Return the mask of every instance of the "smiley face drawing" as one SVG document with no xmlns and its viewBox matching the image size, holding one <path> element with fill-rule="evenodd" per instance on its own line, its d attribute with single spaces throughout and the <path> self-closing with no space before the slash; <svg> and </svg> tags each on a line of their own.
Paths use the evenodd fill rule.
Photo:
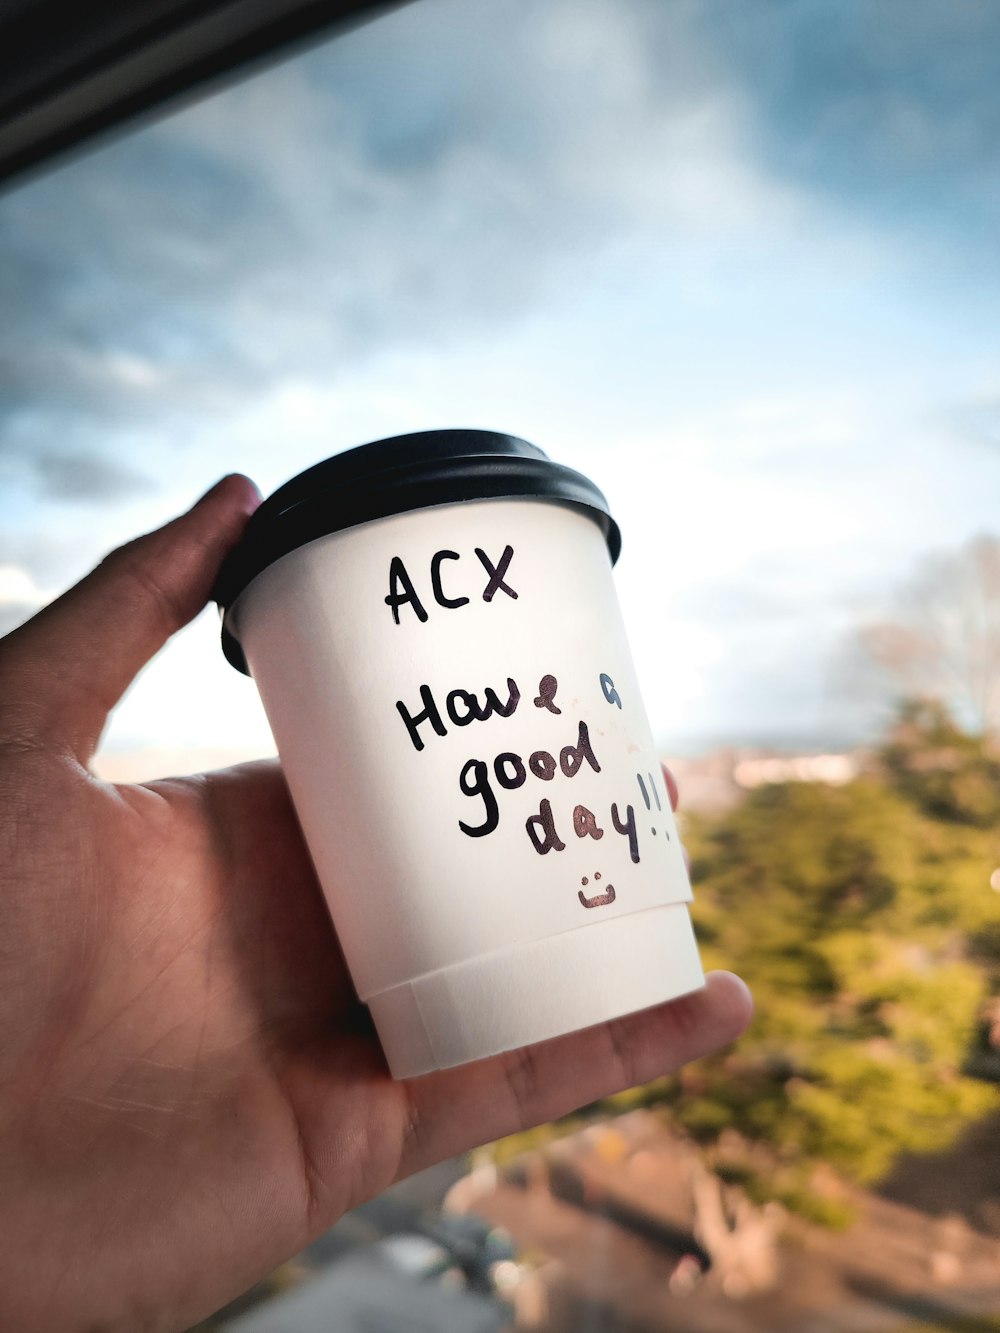
<svg viewBox="0 0 1000 1333">
<path fill-rule="evenodd" d="M 584 893 L 582 889 L 578 893 L 579 900 L 585 908 L 593 908 L 612 904 L 616 898 L 616 892 L 613 885 L 608 885 L 605 892 L 588 897 Z M 594 874 L 594 881 L 599 881 L 602 877 L 599 871 Z M 586 875 L 581 881 L 583 885 L 587 885 L 589 881 Z"/>
</svg>

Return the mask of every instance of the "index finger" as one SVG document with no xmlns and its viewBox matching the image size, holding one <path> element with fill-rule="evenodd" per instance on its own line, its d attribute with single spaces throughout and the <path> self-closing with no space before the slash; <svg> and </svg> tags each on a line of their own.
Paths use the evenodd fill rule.
<svg viewBox="0 0 1000 1333">
<path fill-rule="evenodd" d="M 2 640 L 0 651 L 0 736 L 26 736 L 36 743 L 68 745 L 83 764 L 88 763 L 110 712 L 141 668 L 175 631 L 189 621 L 203 606 L 224 555 L 238 539 L 260 496 L 249 479 L 234 474 L 217 483 L 193 508 L 164 527 L 117 549 L 85 578 Z"/>
</svg>

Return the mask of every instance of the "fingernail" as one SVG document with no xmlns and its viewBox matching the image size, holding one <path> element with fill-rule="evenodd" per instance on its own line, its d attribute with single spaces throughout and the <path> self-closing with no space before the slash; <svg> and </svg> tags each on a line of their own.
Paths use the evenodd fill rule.
<svg viewBox="0 0 1000 1333">
<path fill-rule="evenodd" d="M 243 474 L 233 473 L 225 476 L 211 486 L 195 503 L 191 509 L 195 509 L 207 503 L 226 487 L 234 487 L 238 482 L 244 491 L 245 501 L 244 508 L 247 514 L 253 513 L 262 502 L 261 492 L 254 482 Z"/>
</svg>

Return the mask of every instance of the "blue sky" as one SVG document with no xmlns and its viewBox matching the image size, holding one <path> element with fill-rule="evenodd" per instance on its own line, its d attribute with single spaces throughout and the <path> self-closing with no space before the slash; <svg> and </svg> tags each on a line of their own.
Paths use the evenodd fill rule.
<svg viewBox="0 0 1000 1333">
<path fill-rule="evenodd" d="M 853 627 L 885 606 L 922 557 L 994 528 L 1000 481 L 1000 11 L 991 3 L 781 0 L 737 6 L 682 0 L 421 0 L 376 23 L 272 68 L 0 197 L 0 619 L 8 626 L 81 573 L 110 545 L 168 517 L 227 469 L 250 472 L 265 491 L 327 454 L 388 432 L 467 424 L 518 432 L 592 476 L 608 495 L 626 538 L 617 579 L 654 727 L 667 749 L 690 750 L 723 741 L 810 745 L 850 744 L 874 724 L 869 703 L 844 687 L 840 667 Z M 267 746 L 254 689 L 224 666 L 209 612 L 145 674 L 113 722 L 109 746 Z"/>
</svg>

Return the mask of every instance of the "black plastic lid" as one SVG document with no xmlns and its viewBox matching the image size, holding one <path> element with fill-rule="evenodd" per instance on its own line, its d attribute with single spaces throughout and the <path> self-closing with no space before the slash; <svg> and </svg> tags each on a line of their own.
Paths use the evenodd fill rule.
<svg viewBox="0 0 1000 1333">
<path fill-rule="evenodd" d="M 224 614 L 255 577 L 276 560 L 315 539 L 380 518 L 432 506 L 497 498 L 538 498 L 576 506 L 597 522 L 607 541 L 613 564 L 618 558 L 622 541 L 603 494 L 583 475 L 552 462 L 541 449 L 516 437 L 488 431 L 451 429 L 408 434 L 366 444 L 334 456 L 297 475 L 264 501 L 248 522 L 242 540 L 224 562 L 212 593 Z M 222 632 L 222 651 L 233 666 L 247 674 L 247 666 L 240 643 L 224 624 Z"/>
</svg>

